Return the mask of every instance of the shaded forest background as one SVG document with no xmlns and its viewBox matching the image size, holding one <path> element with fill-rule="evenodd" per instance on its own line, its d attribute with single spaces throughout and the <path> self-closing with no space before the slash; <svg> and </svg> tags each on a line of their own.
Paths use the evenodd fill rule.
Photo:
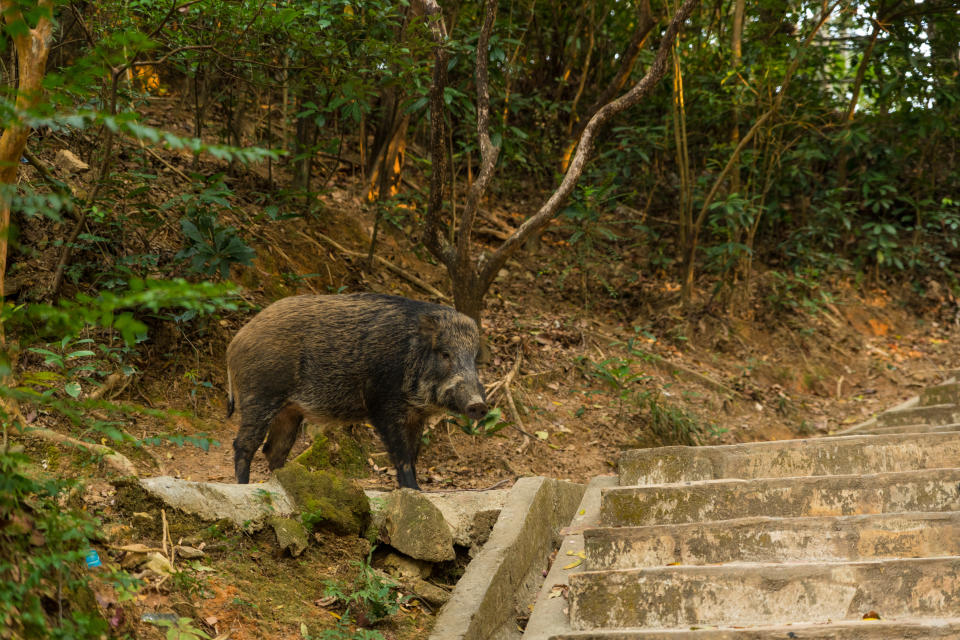
<svg viewBox="0 0 960 640">
<path fill-rule="evenodd" d="M 66 2 L 2 1 L 0 184 L 0 288 L 2 292 L 3 443 L 0 449 L 0 618 L 16 637 L 93 637 L 105 629 L 130 634 L 132 621 L 105 616 L 106 605 L 70 599 L 85 583 L 81 559 L 101 533 L 110 505 L 80 500 L 97 465 L 88 461 L 49 473 L 50 445 L 59 434 L 99 456 L 125 450 L 143 473 L 173 472 L 222 480 L 223 460 L 167 451 L 186 444 L 201 452 L 233 433 L 222 421 L 222 360 L 226 343 L 252 312 L 284 294 L 377 290 L 453 304 L 482 323 L 487 333 L 486 379 L 501 411 L 485 425 L 453 422 L 471 443 L 455 445 L 449 430 L 432 432 L 427 486 L 476 486 L 528 472 L 580 477 L 604 471 L 622 446 L 701 443 L 824 433 L 840 425 L 826 403 L 878 393 L 872 377 L 886 378 L 891 399 L 900 383 L 894 325 L 924 327 L 927 348 L 899 345 L 906 358 L 928 358 L 915 379 L 943 369 L 960 312 L 957 267 L 960 250 L 960 14 L 954 1 L 891 0 L 826 2 L 605 0 L 561 3 L 533 0 L 473 2 L 303 1 Z M 661 394 L 657 367 L 709 390 L 683 406 Z M 734 431 L 720 423 L 740 406 L 772 410 L 762 428 Z M 886 340 L 881 362 L 854 372 L 879 347 L 857 343 L 853 333 Z M 418 638 L 421 619 L 386 634 Z M 497 433 L 523 437 L 521 447 L 481 437 Z M 597 433 L 570 426 L 581 418 L 610 427 Z M 111 581 L 133 594 L 129 575 L 119 570 Z M 832 350 L 833 363 L 811 361 Z M 886 316 L 857 308 L 889 308 Z"/>
</svg>

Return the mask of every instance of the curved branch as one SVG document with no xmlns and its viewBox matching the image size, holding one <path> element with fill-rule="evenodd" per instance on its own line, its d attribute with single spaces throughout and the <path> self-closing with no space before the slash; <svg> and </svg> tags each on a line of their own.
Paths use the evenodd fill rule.
<svg viewBox="0 0 960 640">
<path fill-rule="evenodd" d="M 531 235 L 548 224 L 557 214 L 560 207 L 573 190 L 593 149 L 594 138 L 599 128 L 616 115 L 633 106 L 649 94 L 666 72 L 668 57 L 681 25 L 689 17 L 699 0 L 685 0 L 672 19 L 664 34 L 653 62 L 645 75 L 627 93 L 605 105 L 597 111 L 585 126 L 573 158 L 560 185 L 535 215 L 527 219 L 481 266 L 479 280 L 484 286 L 491 282 L 508 257 Z"/>
<path fill-rule="evenodd" d="M 468 192 L 466 204 L 457 234 L 457 263 L 462 267 L 466 267 L 469 259 L 470 240 L 481 197 L 485 193 L 492 178 L 499 150 L 492 144 L 489 131 L 489 104 L 488 53 L 490 37 L 497 14 L 497 0 L 486 0 L 484 21 L 477 45 L 475 79 L 477 91 L 477 129 L 481 155 L 481 166 L 477 179 L 471 186 Z"/>
</svg>

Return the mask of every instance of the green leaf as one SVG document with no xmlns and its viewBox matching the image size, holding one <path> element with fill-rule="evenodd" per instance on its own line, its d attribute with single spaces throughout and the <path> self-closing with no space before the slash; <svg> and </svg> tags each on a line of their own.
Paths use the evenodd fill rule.
<svg viewBox="0 0 960 640">
<path fill-rule="evenodd" d="M 72 381 L 65 384 L 64 390 L 68 395 L 75 399 L 79 397 L 82 391 L 81 385 L 77 381 Z"/>
</svg>

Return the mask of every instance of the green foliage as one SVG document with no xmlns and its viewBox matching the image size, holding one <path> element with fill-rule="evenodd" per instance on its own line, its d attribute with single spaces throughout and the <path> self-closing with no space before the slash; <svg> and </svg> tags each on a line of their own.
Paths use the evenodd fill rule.
<svg viewBox="0 0 960 640">
<path fill-rule="evenodd" d="M 398 594 L 399 585 L 370 566 L 372 549 L 366 560 L 351 562 L 359 570 L 352 584 L 346 584 L 336 581 L 323 581 L 323 594 L 328 597 L 335 597 L 339 603 L 346 608 L 342 618 L 347 621 L 352 610 L 357 616 L 361 615 L 372 624 L 376 623 L 396 614 L 400 605 L 409 598 Z"/>
<path fill-rule="evenodd" d="M 233 194 L 220 180 L 214 180 L 193 192 L 180 195 L 164 205 L 165 210 L 178 205 L 183 207 L 183 216 L 180 220 L 181 229 L 187 241 L 186 246 L 176 254 L 175 260 L 190 260 L 189 271 L 195 274 L 208 276 L 218 274 L 224 279 L 228 279 L 231 264 L 235 263 L 250 266 L 256 253 L 240 239 L 235 228 L 219 224 L 218 218 L 221 213 L 230 209 L 229 197 Z"/>
<path fill-rule="evenodd" d="M 625 401 L 635 401 L 637 397 L 636 385 L 650 378 L 647 374 L 633 372 L 634 360 L 620 357 L 611 357 L 599 362 L 595 362 L 583 356 L 578 356 L 577 361 L 585 375 L 593 378 L 607 387 L 615 394 L 618 410 L 615 424 L 619 424 L 623 416 Z"/>
<path fill-rule="evenodd" d="M 495 407 L 488 412 L 481 420 L 473 421 L 465 415 L 457 414 L 446 419 L 456 424 L 465 434 L 473 436 L 493 436 L 499 432 L 504 428 L 513 424 L 512 422 L 505 421 L 502 416 L 502 411 L 499 407 Z"/>
<path fill-rule="evenodd" d="M 39 476 L 27 457 L 2 448 L 0 452 L 0 625 L 18 637 L 42 639 L 51 638 L 100 638 L 109 628 L 97 612 L 88 585 L 90 568 L 83 562 L 91 546 L 91 540 L 99 537 L 99 523 L 88 515 L 63 505 L 66 494 L 76 487 L 71 483 Z M 119 593 L 129 596 L 136 585 L 125 573 L 104 576 L 115 581 Z"/>
<path fill-rule="evenodd" d="M 713 425 L 706 425 L 690 412 L 679 406 L 665 401 L 661 393 L 648 391 L 641 394 L 641 402 L 646 411 L 647 428 L 654 439 L 655 444 L 659 446 L 683 445 L 690 446 L 701 445 L 726 431 Z"/>
<path fill-rule="evenodd" d="M 179 617 L 176 621 L 164 619 L 149 620 L 152 624 L 167 629 L 165 636 L 166 640 L 209 640 L 210 636 L 203 631 L 193 626 L 193 619 L 186 617 Z"/>
</svg>

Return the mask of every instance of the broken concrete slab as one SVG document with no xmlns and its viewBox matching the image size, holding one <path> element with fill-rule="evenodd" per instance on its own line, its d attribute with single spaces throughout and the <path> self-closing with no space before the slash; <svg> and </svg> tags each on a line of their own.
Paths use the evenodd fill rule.
<svg viewBox="0 0 960 640">
<path fill-rule="evenodd" d="M 540 477 L 519 479 L 511 490 L 487 543 L 470 564 L 454 590 L 450 600 L 439 612 L 430 640 L 500 640 L 520 637 L 515 621 L 518 613 L 526 613 L 536 591 L 540 586 L 549 555 L 560 539 L 559 531 L 569 523 L 585 491 L 584 485 Z"/>
<path fill-rule="evenodd" d="M 954 382 L 948 382 L 942 384 L 926 388 L 920 393 L 920 406 L 929 406 L 949 404 L 960 404 L 960 383 Z"/>
<path fill-rule="evenodd" d="M 296 512 L 294 504 L 279 483 L 272 479 L 267 482 L 247 485 L 188 481 L 166 476 L 139 479 L 140 486 L 149 493 L 173 507 L 207 521 L 226 519 L 241 527 L 251 530 L 260 530 L 268 517 L 274 515 L 285 517 Z"/>
<path fill-rule="evenodd" d="M 866 427 L 856 432 L 859 435 L 879 435 L 902 434 L 944 433 L 949 432 L 960 431 L 960 423 L 939 425 L 917 424 L 894 426 L 890 427 L 876 426 L 879 423 L 873 422 L 872 426 Z"/>
<path fill-rule="evenodd" d="M 307 532 L 304 528 L 298 521 L 291 518 L 272 516 L 267 521 L 274 531 L 276 538 L 278 547 L 283 551 L 289 551 L 292 557 L 297 557 L 306 549 L 309 544 L 309 540 Z"/>
<path fill-rule="evenodd" d="M 723 478 L 767 478 L 889 472 L 952 467 L 960 458 L 960 432 L 915 435 L 893 434 L 882 437 L 852 436 L 816 438 L 701 447 L 675 446 L 627 451 L 621 455 L 619 466 L 620 485 L 625 486 L 643 484 L 662 484 Z"/>
<path fill-rule="evenodd" d="M 890 427 L 925 424 L 930 425 L 945 425 L 960 422 L 960 406 L 953 404 L 943 404 L 928 406 L 919 406 L 903 409 L 894 409 L 880 413 L 877 417 L 878 425 Z"/>
</svg>

